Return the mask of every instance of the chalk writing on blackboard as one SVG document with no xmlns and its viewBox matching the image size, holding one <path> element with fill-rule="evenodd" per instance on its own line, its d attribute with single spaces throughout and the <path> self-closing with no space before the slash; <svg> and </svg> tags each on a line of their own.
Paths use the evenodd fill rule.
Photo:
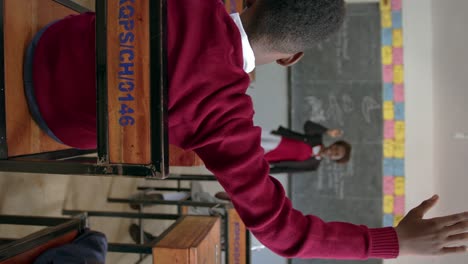
<svg viewBox="0 0 468 264">
<path fill-rule="evenodd" d="M 352 160 L 345 166 L 343 166 L 329 161 L 325 161 L 324 160 L 325 164 L 319 168 L 318 174 L 317 189 L 323 191 L 328 195 L 341 199 L 345 199 L 345 186 L 346 178 L 353 177 L 354 173 L 353 164 Z"/>
<path fill-rule="evenodd" d="M 343 74 L 343 62 L 347 60 L 348 62 L 350 59 L 349 53 L 348 51 L 349 47 L 348 42 L 348 29 L 347 31 L 348 26 L 346 22 L 343 25 L 342 30 L 340 30 L 338 35 L 336 47 L 336 57 L 339 59 L 336 59 L 336 66 L 337 72 L 339 75 Z"/>
<path fill-rule="evenodd" d="M 337 100 L 335 95 L 331 94 L 329 96 L 329 106 L 327 111 L 326 114 L 327 119 L 334 119 L 334 121 L 338 123 L 341 127 L 342 126 L 344 125 L 343 112 Z"/>
<path fill-rule="evenodd" d="M 342 97 L 343 106 L 343 110 L 345 113 L 349 113 L 353 111 L 354 109 L 354 103 L 350 95 L 346 94 L 345 93 Z"/>
<path fill-rule="evenodd" d="M 371 123 L 371 115 L 370 113 L 374 110 L 382 109 L 381 108 L 381 106 L 376 100 L 369 96 L 365 96 L 362 101 L 362 113 L 367 123 Z"/>
<path fill-rule="evenodd" d="M 325 106 L 321 98 L 313 96 L 309 96 L 305 98 L 306 115 L 308 119 L 315 122 L 332 121 L 343 127 L 346 118 L 345 114 L 351 114 L 354 110 L 355 102 L 349 94 L 343 94 L 339 100 L 336 95 L 330 93 L 328 96 L 328 101 Z M 382 106 L 372 96 L 365 96 L 361 101 L 361 109 L 364 120 L 368 123 L 372 123 L 371 112 L 381 109 Z"/>
<path fill-rule="evenodd" d="M 306 108 L 307 106 L 306 112 L 306 116 L 309 118 L 307 119 L 316 122 L 321 122 L 326 121 L 325 115 L 325 111 L 323 109 L 323 105 L 322 100 L 314 96 L 309 96 L 305 98 L 306 105 L 305 103 Z"/>
</svg>

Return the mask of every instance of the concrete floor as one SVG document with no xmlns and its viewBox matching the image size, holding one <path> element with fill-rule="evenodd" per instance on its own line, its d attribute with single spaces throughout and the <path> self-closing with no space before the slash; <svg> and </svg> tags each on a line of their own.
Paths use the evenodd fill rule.
<svg viewBox="0 0 468 264">
<path fill-rule="evenodd" d="M 127 197 L 136 191 L 136 187 L 141 185 L 150 186 L 175 186 L 175 182 L 155 181 L 122 177 L 98 177 L 38 174 L 6 173 L 0 173 L 0 214 L 11 214 L 45 216 L 62 216 L 62 209 L 87 210 L 132 211 L 127 204 L 111 204 L 107 202 L 107 196 L 123 198 Z M 129 225 L 137 220 L 130 219 L 109 218 L 94 217 L 89 219 L 91 228 L 105 233 L 109 242 L 132 243 L 128 230 Z M 26 235 L 39 229 L 35 227 L 30 227 L 7 225 L 0 225 L 0 233 L 2 237 L 10 237 L 14 238 Z M 174 221 L 162 220 L 147 220 L 144 224 L 145 230 L 157 235 L 167 228 Z M 121 254 L 109 253 L 107 263 L 133 263 L 139 256 L 131 254 Z M 175 207 L 167 206 L 158 206 L 145 209 L 145 212 L 176 213 Z M 203 188 L 212 193 L 222 189 L 217 183 L 206 183 Z M 144 263 L 151 263 L 149 258 Z"/>
</svg>

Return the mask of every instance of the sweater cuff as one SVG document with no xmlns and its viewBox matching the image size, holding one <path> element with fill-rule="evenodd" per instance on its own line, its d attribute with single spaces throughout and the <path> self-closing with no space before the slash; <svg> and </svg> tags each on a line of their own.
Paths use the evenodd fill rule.
<svg viewBox="0 0 468 264">
<path fill-rule="evenodd" d="M 369 254 L 369 258 L 388 259 L 398 257 L 399 253 L 399 244 L 397 235 L 395 229 L 391 227 L 385 228 L 369 228 L 370 241 Z"/>
</svg>

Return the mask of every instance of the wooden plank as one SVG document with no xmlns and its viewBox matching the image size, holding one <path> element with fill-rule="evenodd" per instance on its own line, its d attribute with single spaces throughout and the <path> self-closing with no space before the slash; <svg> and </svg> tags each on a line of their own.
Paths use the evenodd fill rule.
<svg viewBox="0 0 468 264">
<path fill-rule="evenodd" d="M 201 166 L 204 164 L 202 160 L 198 157 L 196 153 L 192 151 L 186 151 L 173 145 L 169 145 L 169 165 L 172 166 L 188 166 L 186 167 L 195 166 Z"/>
<path fill-rule="evenodd" d="M 10 156 L 33 154 L 43 152 L 59 150 L 68 148 L 67 146 L 57 143 L 49 137 L 39 128 L 30 115 L 24 91 L 23 76 L 23 67 L 25 51 L 36 32 L 52 21 L 62 18 L 71 14 L 75 14 L 75 12 L 51 0 L 4 0 L 4 35 L 5 45 L 4 49 L 5 55 L 5 86 L 8 154 Z"/>
<path fill-rule="evenodd" d="M 230 263 L 247 264 L 247 239 L 246 234 L 247 236 L 247 231 L 245 226 L 240 217 L 236 211 L 233 207 L 227 209 L 228 216 L 229 220 L 228 227 L 228 234 L 229 262 Z"/>
<path fill-rule="evenodd" d="M 180 221 L 179 221 L 171 227 L 169 232 L 164 234 L 162 239 L 153 247 L 153 263 L 168 263 L 191 264 L 214 264 L 221 263 L 220 240 L 220 219 L 216 217 L 202 216 L 186 216 Z"/>
<path fill-rule="evenodd" d="M 108 0 L 107 7 L 108 14 L 107 21 L 107 42 L 108 96 L 109 140 L 109 155 L 110 163 L 123 164 L 150 164 L 151 160 L 150 119 L 150 110 L 149 41 L 149 0 L 131 1 Z"/>
</svg>

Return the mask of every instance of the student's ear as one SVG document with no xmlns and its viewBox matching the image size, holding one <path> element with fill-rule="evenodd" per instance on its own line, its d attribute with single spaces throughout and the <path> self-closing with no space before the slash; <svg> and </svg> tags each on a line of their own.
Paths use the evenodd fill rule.
<svg viewBox="0 0 468 264">
<path fill-rule="evenodd" d="M 276 63 L 282 66 L 286 67 L 291 66 L 298 62 L 304 55 L 304 53 L 303 52 L 299 52 L 289 57 L 277 60 Z"/>
</svg>

